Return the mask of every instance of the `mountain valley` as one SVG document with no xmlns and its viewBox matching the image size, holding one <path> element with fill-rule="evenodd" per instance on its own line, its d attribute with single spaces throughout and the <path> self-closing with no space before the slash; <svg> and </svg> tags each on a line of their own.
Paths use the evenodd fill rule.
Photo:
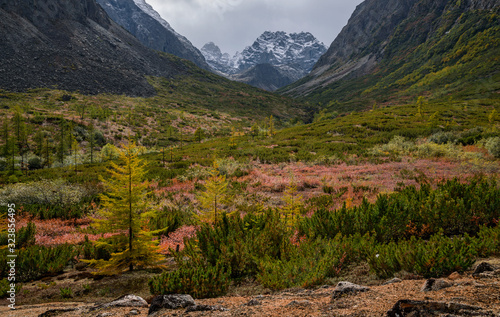
<svg viewBox="0 0 500 317">
<path fill-rule="evenodd" d="M 310 316 L 498 316 L 500 307 L 497 291 L 500 277 L 500 6 L 497 0 L 367 0 L 360 4 L 329 48 L 309 33 L 265 32 L 241 52 L 231 56 L 210 42 L 198 51 L 187 38 L 179 34 L 145 0 L 0 0 L 0 281 L 1 315 L 28 316 Z M 9 262 L 15 254 L 15 273 Z"/>
</svg>

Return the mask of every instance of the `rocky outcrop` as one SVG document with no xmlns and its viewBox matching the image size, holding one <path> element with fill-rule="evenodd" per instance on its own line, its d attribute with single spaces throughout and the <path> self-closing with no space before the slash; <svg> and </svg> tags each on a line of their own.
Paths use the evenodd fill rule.
<svg viewBox="0 0 500 317">
<path fill-rule="evenodd" d="M 143 0 L 96 0 L 113 20 L 122 26 L 136 37 L 146 46 L 156 50 L 175 55 L 193 62 L 198 66 L 208 70 L 210 68 L 199 50 L 192 45 L 190 41 L 183 36 L 179 34 L 148 4 Z"/>
<path fill-rule="evenodd" d="M 359 285 L 349 282 L 343 281 L 344 282 L 339 282 L 333 292 L 332 297 L 332 301 L 341 297 L 345 295 L 351 294 L 355 294 L 361 292 L 366 292 L 370 290 L 368 287 L 363 286 Z"/>
<path fill-rule="evenodd" d="M 387 312 L 387 316 L 392 317 L 400 317 L 411 316 L 415 317 L 422 316 L 444 316 L 446 313 L 446 316 L 458 316 L 456 317 L 465 316 L 495 316 L 495 314 L 490 311 L 485 311 L 480 307 L 451 302 L 451 303 L 442 302 L 426 301 L 404 300 L 399 300 L 392 309 Z"/>
<path fill-rule="evenodd" d="M 491 9 L 500 6 L 500 2 L 493 0 L 466 0 L 462 1 L 440 0 L 366 0 L 357 7 L 346 25 L 330 46 L 328 50 L 318 61 L 309 75 L 304 78 L 299 84 L 285 89 L 284 93 L 296 96 L 308 95 L 316 90 L 340 81 L 358 78 L 376 71 L 383 61 L 389 64 L 392 58 L 396 58 L 394 67 L 400 66 L 406 54 L 428 40 L 442 25 L 439 24 L 442 18 L 452 9 L 457 9 L 462 12 Z"/>
<path fill-rule="evenodd" d="M 148 314 L 150 315 L 154 313 L 163 309 L 173 309 L 184 308 L 196 305 L 194 299 L 190 295 L 184 294 L 174 294 L 172 295 L 164 295 L 156 296 L 152 301 L 149 310 Z"/>
<path fill-rule="evenodd" d="M 378 62 L 382 59 L 384 51 L 390 37 L 399 24 L 408 17 L 411 8 L 418 0 L 368 0 L 358 5 L 347 24 L 330 46 L 328 50 L 318 61 L 309 75 L 306 83 L 294 89 L 297 94 L 305 94 L 311 89 L 319 85 L 323 85 L 349 77 L 361 76 L 375 69 Z"/>
<path fill-rule="evenodd" d="M 449 282 L 442 279 L 437 279 L 431 278 L 427 280 L 426 280 L 421 289 L 421 291 L 426 292 L 432 291 L 436 291 L 453 286 L 453 284 Z"/>
<path fill-rule="evenodd" d="M 103 304 L 101 305 L 97 305 L 93 308 L 90 310 L 96 310 L 103 309 L 111 307 L 148 307 L 148 303 L 142 298 L 136 295 L 130 294 L 129 295 L 125 295 L 118 298 L 108 303 Z"/>
<path fill-rule="evenodd" d="M 22 0 L 18 1 L 0 0 L 0 66 L 0 88 L 15 91 L 23 91 L 30 88 L 48 87 L 93 94 L 104 92 L 140 96 L 150 96 L 156 94 L 154 89 L 147 81 L 144 75 L 171 77 L 188 73 L 188 67 L 180 62 L 176 62 L 142 45 L 134 36 L 112 21 L 103 9 L 93 0 L 77 0 L 73 1 L 55 0 Z"/>
</svg>

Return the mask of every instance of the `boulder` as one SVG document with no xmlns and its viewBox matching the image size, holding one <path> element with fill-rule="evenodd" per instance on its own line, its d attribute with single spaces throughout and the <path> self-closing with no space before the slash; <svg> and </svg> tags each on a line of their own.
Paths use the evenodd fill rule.
<svg viewBox="0 0 500 317">
<path fill-rule="evenodd" d="M 491 272 L 495 271 L 495 268 L 490 264 L 486 262 L 483 262 L 478 265 L 477 265 L 472 274 L 474 276 L 479 276 L 479 274 L 486 272 Z"/>
<path fill-rule="evenodd" d="M 210 305 L 194 305 L 187 307 L 185 311 L 186 313 L 190 312 L 203 311 L 228 311 L 228 309 L 224 307 L 218 305 L 214 306 Z"/>
<path fill-rule="evenodd" d="M 184 308 L 195 305 L 194 299 L 190 295 L 184 294 L 174 294 L 170 295 L 164 295 L 156 296 L 152 301 L 149 310 L 148 314 L 151 314 L 162 309 L 173 309 Z"/>
<path fill-rule="evenodd" d="M 431 291 L 435 291 L 439 290 L 453 286 L 453 284 L 442 279 L 438 279 L 430 278 L 425 282 L 421 289 L 421 291 L 426 292 Z"/>
<path fill-rule="evenodd" d="M 425 316 L 442 316 L 442 315 L 459 317 L 462 316 L 496 316 L 490 311 L 484 311 L 481 307 L 462 304 L 452 302 L 450 303 L 443 302 L 406 300 L 400 300 L 394 305 L 392 309 L 387 312 L 387 317 L 401 317 L 410 316 L 414 317 Z"/>
<path fill-rule="evenodd" d="M 333 300 L 338 298 L 346 294 L 354 294 L 360 292 L 365 292 L 371 290 L 367 287 L 348 282 L 344 281 L 343 282 L 339 282 L 333 292 L 332 299 Z"/>
<path fill-rule="evenodd" d="M 454 272 L 448 276 L 448 279 L 451 280 L 457 280 L 463 277 L 457 272 Z"/>
<path fill-rule="evenodd" d="M 142 298 L 138 296 L 130 294 L 129 295 L 125 295 L 114 300 L 108 303 L 107 303 L 93 307 L 90 309 L 91 311 L 111 307 L 148 307 L 148 303 Z"/>
</svg>

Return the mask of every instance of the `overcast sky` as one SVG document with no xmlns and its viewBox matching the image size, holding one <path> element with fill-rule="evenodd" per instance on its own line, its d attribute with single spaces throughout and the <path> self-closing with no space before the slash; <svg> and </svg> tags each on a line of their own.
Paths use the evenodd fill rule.
<svg viewBox="0 0 500 317">
<path fill-rule="evenodd" d="M 265 31 L 284 31 L 290 33 L 305 31 L 311 33 L 328 47 L 345 25 L 356 7 L 363 0 L 146 0 L 177 32 L 186 37 L 198 48 L 211 41 L 218 45 L 223 52 L 233 54 L 252 44 L 255 39 Z"/>
</svg>

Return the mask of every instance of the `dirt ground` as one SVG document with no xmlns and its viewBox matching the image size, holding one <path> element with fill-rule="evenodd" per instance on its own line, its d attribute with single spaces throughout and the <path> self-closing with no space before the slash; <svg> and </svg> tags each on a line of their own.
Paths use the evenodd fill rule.
<svg viewBox="0 0 500 317">
<path fill-rule="evenodd" d="M 210 299 L 197 299 L 195 304 L 221 306 L 228 310 L 223 311 L 187 312 L 183 309 L 164 311 L 154 316 L 281 316 L 385 316 L 398 300 L 404 299 L 460 303 L 480 307 L 491 316 L 500 316 L 500 274 L 488 277 L 473 277 L 470 271 L 460 275 L 455 274 L 446 279 L 452 286 L 441 290 L 424 292 L 421 289 L 426 279 L 404 279 L 400 283 L 381 285 L 385 282 L 357 274 L 344 276 L 354 282 L 369 286 L 370 290 L 366 292 L 342 296 L 341 298 L 331 299 L 337 282 L 314 289 L 293 289 L 277 292 L 273 292 L 251 283 L 232 288 L 228 296 Z M 41 281 L 23 287 L 24 294 L 19 294 L 19 303 L 16 310 L 9 310 L 6 304 L 0 306 L 0 316 L 25 317 L 38 316 L 50 310 L 59 310 L 43 316 L 59 316 L 63 317 L 76 316 L 104 317 L 109 316 L 147 316 L 149 307 L 133 308 L 110 308 L 90 311 L 95 305 L 108 302 L 121 295 L 129 293 L 141 296 L 149 302 L 152 298 L 144 286 L 151 273 L 138 273 L 126 275 L 118 279 L 106 278 L 96 281 L 86 278 L 78 279 L 77 274 L 83 278 L 85 274 L 70 272 L 64 276 L 55 277 L 51 280 Z M 61 300 L 59 288 L 70 286 L 75 291 L 73 298 Z M 500 268 L 500 259 L 489 259 L 484 260 Z M 257 305 L 248 305 L 252 299 Z M 359 267 L 354 269 L 363 272 L 363 267 Z M 406 278 L 415 278 L 409 274 Z M 43 283 L 50 286 L 44 288 Z"/>
</svg>

